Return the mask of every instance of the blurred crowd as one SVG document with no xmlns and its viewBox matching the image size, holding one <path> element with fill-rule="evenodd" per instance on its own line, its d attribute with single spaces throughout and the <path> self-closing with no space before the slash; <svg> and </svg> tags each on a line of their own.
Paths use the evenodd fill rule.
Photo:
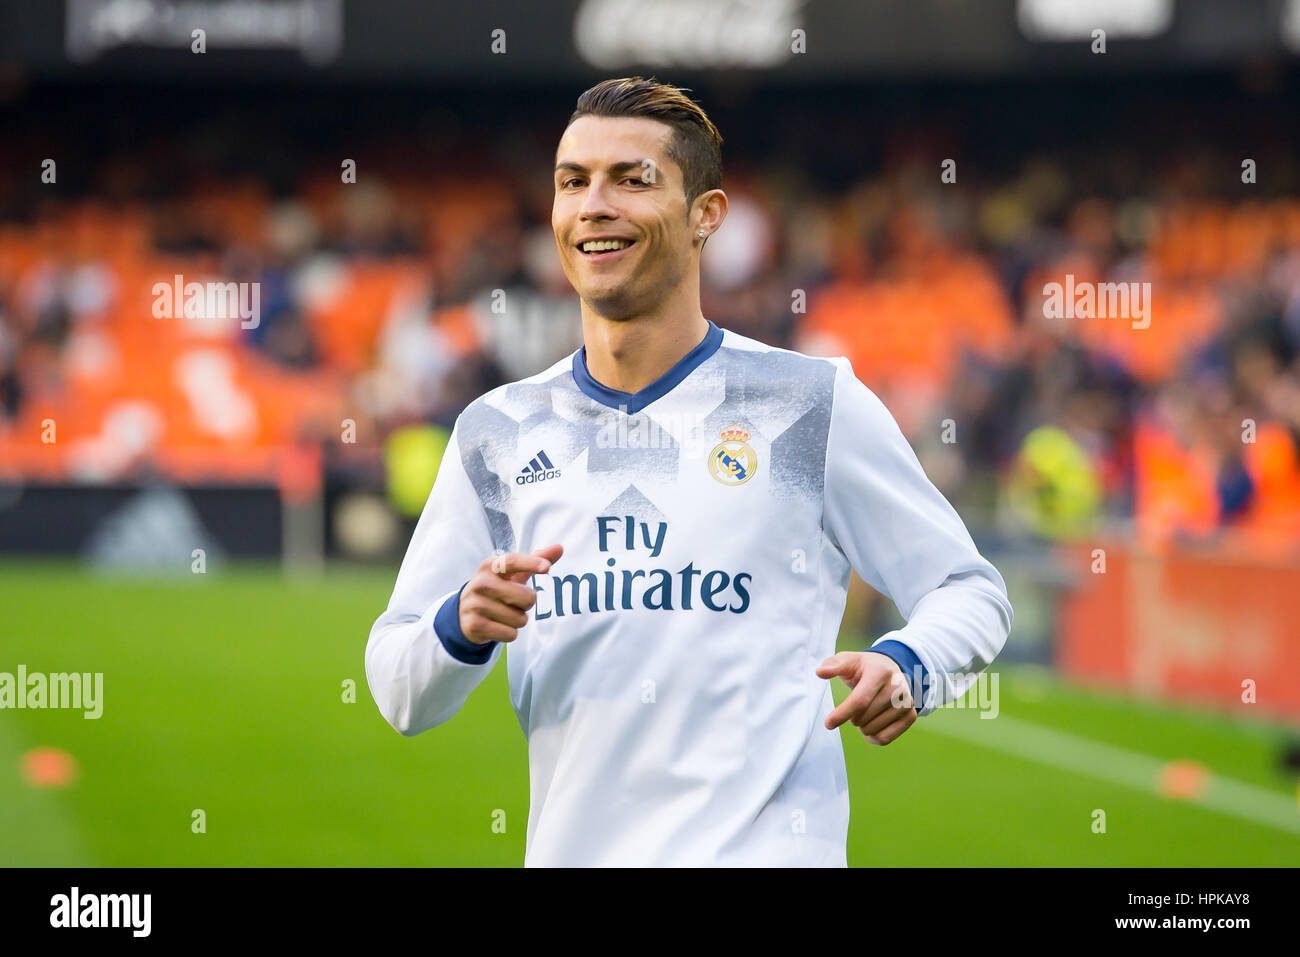
<svg viewBox="0 0 1300 957">
<path fill-rule="evenodd" d="M 1211 149 L 1129 157 L 1030 149 L 995 171 L 958 169 L 955 183 L 943 181 L 940 154 L 901 149 L 835 178 L 809 175 L 816 146 L 793 138 L 782 150 L 758 157 L 724 155 L 730 215 L 703 253 L 703 313 L 720 325 L 782 347 L 850 357 L 858 376 L 888 404 L 934 481 L 966 515 L 1027 535 L 1063 540 L 1118 527 L 1152 548 L 1215 542 L 1273 558 L 1300 554 L 1300 203 L 1292 192 L 1242 182 L 1239 160 Z M 296 159 L 244 155 L 240 129 L 209 125 L 201 136 L 148 139 L 94 158 L 91 174 L 62 159 L 69 188 L 47 183 L 12 158 L 40 154 L 38 141 L 11 151 L 0 181 L 0 472 L 31 481 L 119 481 L 161 475 L 192 482 L 251 481 L 275 474 L 285 446 L 320 448 L 327 468 L 358 483 L 383 483 L 385 439 L 412 423 L 449 427 L 466 403 L 499 383 L 535 373 L 581 345 L 579 304 L 561 271 L 550 224 L 554 122 L 477 134 L 464 122 L 451 131 L 434 124 L 415 141 L 312 144 Z M 258 283 L 260 315 L 251 327 L 200 306 L 160 315 L 158 286 L 180 276 L 187 282 Z M 1149 282 L 1148 318 L 1056 314 L 1045 290 L 1068 279 L 1070 286 Z M 1080 176 L 1078 163 L 1117 169 L 1111 180 Z M 347 159 L 356 161 L 356 183 L 345 182 Z"/>
</svg>

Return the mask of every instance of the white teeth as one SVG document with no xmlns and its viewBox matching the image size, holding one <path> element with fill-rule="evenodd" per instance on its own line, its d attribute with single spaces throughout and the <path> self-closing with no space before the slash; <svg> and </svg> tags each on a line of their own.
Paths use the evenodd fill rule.
<svg viewBox="0 0 1300 957">
<path fill-rule="evenodd" d="M 585 252 L 593 252 L 622 249 L 632 244 L 630 241 L 619 239 L 615 240 L 606 240 L 590 241 L 582 243 L 580 248 Z"/>
</svg>

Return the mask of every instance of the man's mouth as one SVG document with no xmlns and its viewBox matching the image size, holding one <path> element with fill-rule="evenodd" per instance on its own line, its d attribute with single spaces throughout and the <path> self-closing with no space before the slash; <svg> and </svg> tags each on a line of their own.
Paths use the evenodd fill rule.
<svg viewBox="0 0 1300 957">
<path fill-rule="evenodd" d="M 620 256 L 628 249 L 635 244 L 635 240 L 620 239 L 606 239 L 588 240 L 576 245 L 583 257 L 591 261 L 605 261 L 614 259 Z"/>
</svg>

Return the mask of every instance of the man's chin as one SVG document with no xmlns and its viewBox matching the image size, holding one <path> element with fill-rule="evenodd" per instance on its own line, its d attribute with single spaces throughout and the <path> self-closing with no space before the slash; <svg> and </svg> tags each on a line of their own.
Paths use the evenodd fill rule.
<svg viewBox="0 0 1300 957">
<path fill-rule="evenodd" d="M 584 293 L 581 298 L 590 310 L 603 318 L 613 321 L 620 321 L 633 318 L 638 314 L 636 307 L 628 297 L 602 290 L 594 294 L 590 292 Z"/>
</svg>

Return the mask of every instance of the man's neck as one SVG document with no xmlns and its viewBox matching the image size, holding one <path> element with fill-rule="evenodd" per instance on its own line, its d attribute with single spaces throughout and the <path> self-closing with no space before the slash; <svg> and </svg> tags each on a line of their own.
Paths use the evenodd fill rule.
<svg viewBox="0 0 1300 957">
<path fill-rule="evenodd" d="M 709 330 L 708 322 L 698 310 L 680 320 L 669 320 L 659 316 L 617 321 L 608 320 L 598 316 L 583 316 L 587 371 L 598 383 L 620 392 L 636 393 L 658 380 L 703 341 Z"/>
</svg>

